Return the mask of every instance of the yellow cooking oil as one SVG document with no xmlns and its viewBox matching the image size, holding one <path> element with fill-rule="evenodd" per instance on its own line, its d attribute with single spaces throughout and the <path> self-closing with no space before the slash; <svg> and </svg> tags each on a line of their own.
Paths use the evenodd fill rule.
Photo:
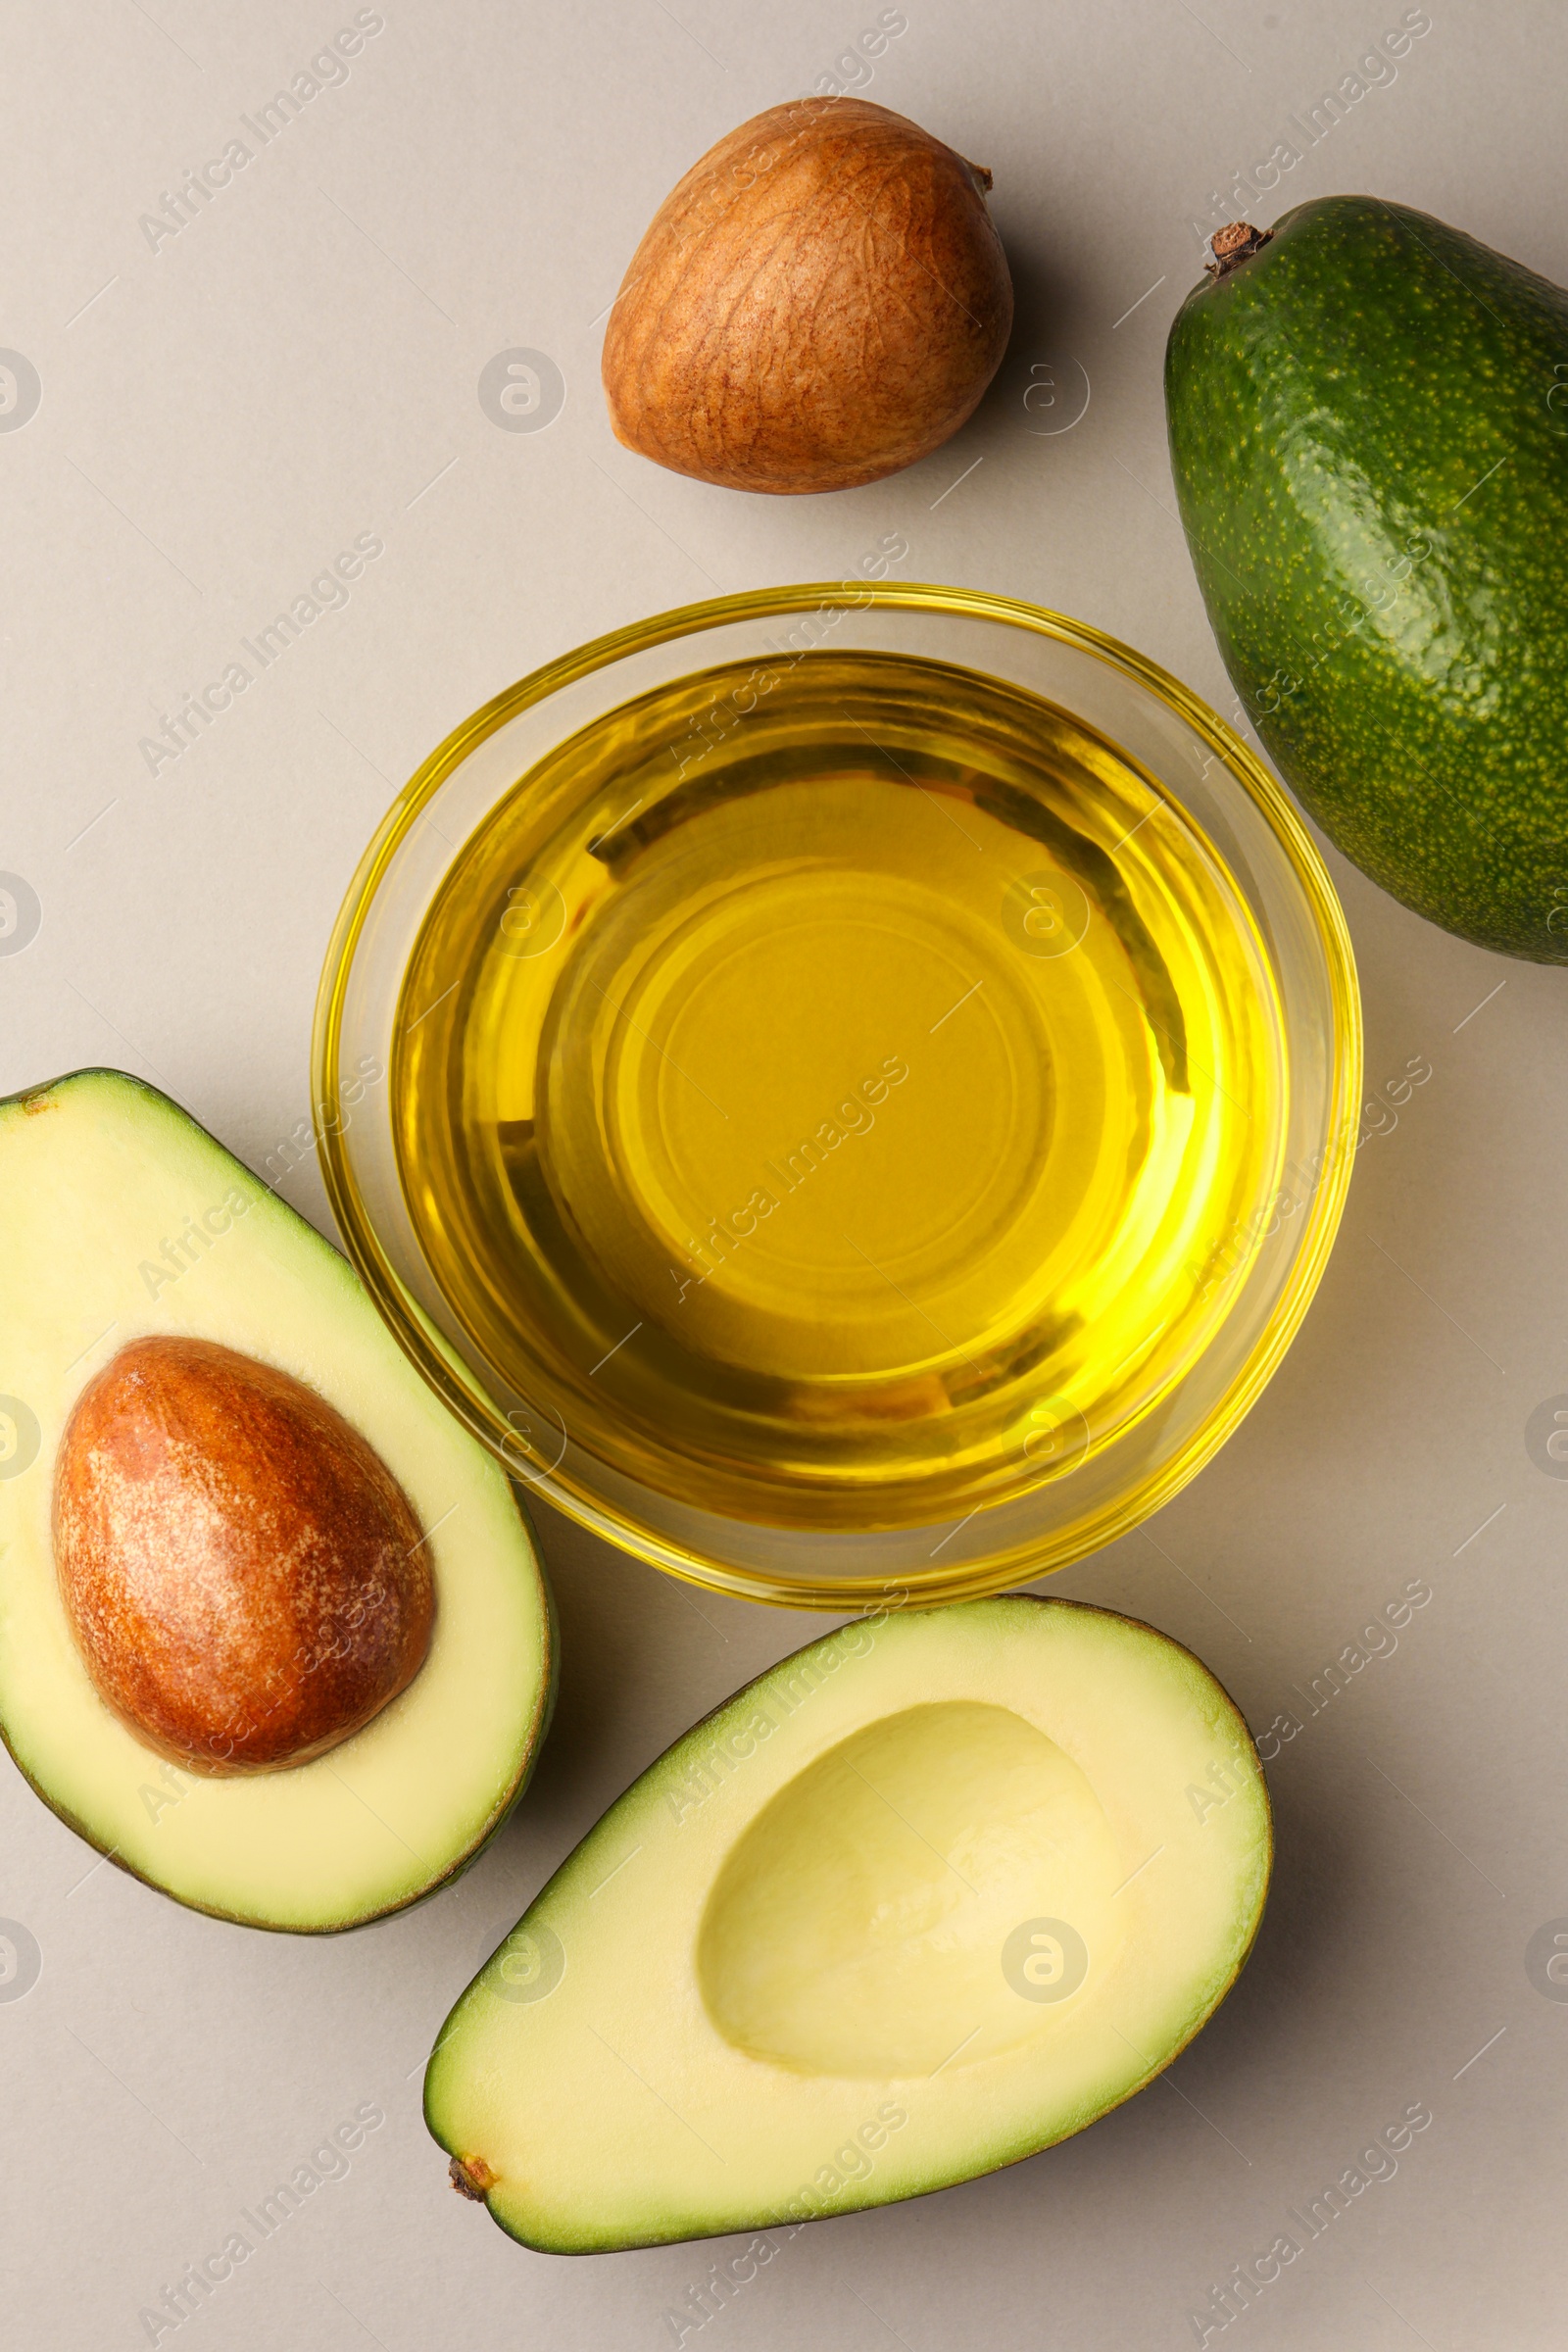
<svg viewBox="0 0 1568 2352">
<path fill-rule="evenodd" d="M 608 1470 L 701 1509 L 792 1529 L 901 1528 L 948 1521 L 1069 1474 L 1160 1404 L 1217 1329 L 1259 1238 L 1281 1158 L 1287 1077 L 1269 964 L 1225 861 L 1175 799 L 1112 743 L 1031 692 L 942 662 L 825 649 L 714 669 L 656 688 L 586 726 L 521 777 L 455 855 L 406 972 L 392 1077 L 401 1179 L 417 1235 L 449 1305 L 531 1430 L 557 1430 Z"/>
</svg>

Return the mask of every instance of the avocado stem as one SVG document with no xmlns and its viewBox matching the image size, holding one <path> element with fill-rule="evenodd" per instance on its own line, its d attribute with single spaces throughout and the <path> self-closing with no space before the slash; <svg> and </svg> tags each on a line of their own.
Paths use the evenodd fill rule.
<svg viewBox="0 0 1568 2352">
<path fill-rule="evenodd" d="M 1206 271 L 1217 279 L 1222 279 L 1272 238 L 1273 230 L 1259 230 L 1247 221 L 1237 221 L 1226 224 L 1215 231 L 1210 241 L 1210 258 L 1204 265 Z"/>
<path fill-rule="evenodd" d="M 487 2163 L 481 2158 L 463 2159 L 455 2156 L 450 2161 L 449 2172 L 453 2186 L 462 2196 L 476 2201 L 484 2201 L 489 2186 L 493 2184 L 496 2177 Z"/>
</svg>

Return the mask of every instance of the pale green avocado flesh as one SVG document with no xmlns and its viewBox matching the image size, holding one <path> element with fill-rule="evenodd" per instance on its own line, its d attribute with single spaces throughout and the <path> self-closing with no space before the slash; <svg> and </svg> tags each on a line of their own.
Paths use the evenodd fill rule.
<svg viewBox="0 0 1568 2352">
<path fill-rule="evenodd" d="M 466 2194 L 483 2195 L 500 2226 L 536 2249 L 582 2253 L 715 2234 L 875 2206 L 963 2180 L 1045 2148 L 1093 2122 L 1159 2072 L 1204 2024 L 1234 1980 L 1259 1925 L 1271 1863 L 1271 1815 L 1247 1724 L 1200 1661 L 1149 1627 L 1089 1606 L 1022 1596 L 859 1620 L 786 1660 L 733 1697 L 643 1773 L 564 1864 L 449 2016 L 426 2074 L 425 2116 Z"/>
<path fill-rule="evenodd" d="M 550 1604 L 530 1535 L 503 1471 L 438 1402 L 392 1340 L 352 1269 L 311 1227 L 163 1095 L 120 1072 L 89 1069 L 0 1104 L 0 1729 L 15 1760 L 43 1799 L 87 1840 L 127 1870 L 190 1906 L 258 1927 L 318 1932 L 347 1928 L 418 1899 L 463 1866 L 505 1817 L 522 1788 L 548 1719 L 555 1670 Z M 51 1540 L 51 1494 L 58 1443 L 80 1390 L 131 1339 L 164 1332 L 210 1339 L 288 1372 L 321 1395 L 368 1441 L 401 1485 L 427 1536 L 436 1600 L 430 1651 L 410 1686 L 351 1739 L 299 1767 L 220 1778 L 184 1770 L 151 1748 L 96 1693 L 62 1603 Z"/>
</svg>

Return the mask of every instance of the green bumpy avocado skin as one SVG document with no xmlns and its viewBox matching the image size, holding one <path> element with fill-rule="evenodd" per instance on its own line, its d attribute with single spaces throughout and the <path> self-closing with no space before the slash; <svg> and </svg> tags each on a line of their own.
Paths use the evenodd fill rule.
<svg viewBox="0 0 1568 2352">
<path fill-rule="evenodd" d="M 1297 207 L 1250 257 L 1190 294 L 1172 325 L 1164 370 L 1171 458 L 1185 533 L 1228 672 L 1270 756 L 1310 813 L 1350 860 L 1407 906 L 1475 944 L 1541 962 L 1568 960 L 1568 292 L 1428 216 L 1365 196 L 1335 196 Z"/>
</svg>

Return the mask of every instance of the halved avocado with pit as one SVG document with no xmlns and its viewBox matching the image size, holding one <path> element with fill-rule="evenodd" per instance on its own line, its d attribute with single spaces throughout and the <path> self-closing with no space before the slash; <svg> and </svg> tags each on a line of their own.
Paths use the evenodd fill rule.
<svg viewBox="0 0 1568 2352">
<path fill-rule="evenodd" d="M 855 1622 L 773 1667 L 650 1765 L 559 1870 L 446 2020 L 426 2075 L 425 2115 L 459 2187 L 525 2245 L 561 2253 L 608 2250 L 805 2221 L 921 2194 L 1026 2157 L 1086 2127 L 1163 2070 L 1223 2000 L 1252 1942 L 1264 1904 L 1272 1851 L 1267 1790 L 1246 1721 L 1192 1653 L 1144 1624 L 1073 1602 L 1017 1596 Z"/>
<path fill-rule="evenodd" d="M 414 1902 L 465 1867 L 520 1795 L 548 1722 L 556 1668 L 551 1604 L 530 1533 L 505 1473 L 435 1398 L 396 1346 L 350 1266 L 316 1232 L 165 1096 L 122 1072 L 88 1069 L 0 1103 L 0 1732 L 32 1787 L 65 1821 L 118 1864 L 189 1906 L 260 1928 L 340 1931 Z"/>
</svg>

